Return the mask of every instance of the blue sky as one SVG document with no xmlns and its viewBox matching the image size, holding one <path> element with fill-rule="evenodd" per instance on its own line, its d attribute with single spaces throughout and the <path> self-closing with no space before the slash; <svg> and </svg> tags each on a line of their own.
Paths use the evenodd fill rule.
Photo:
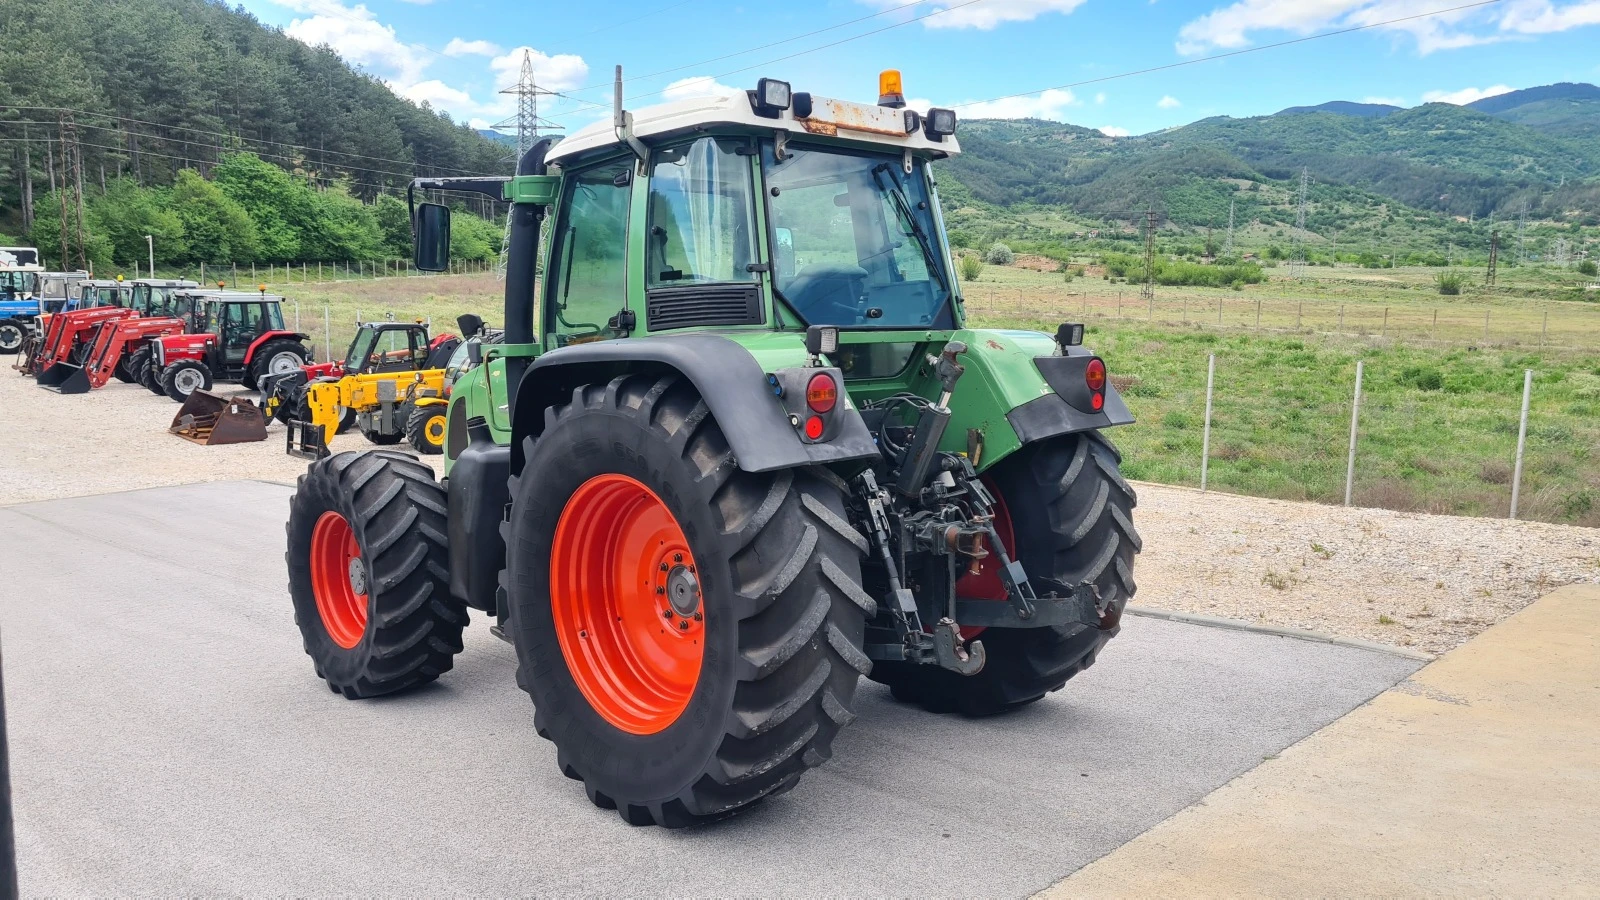
<svg viewBox="0 0 1600 900">
<path fill-rule="evenodd" d="M 879 69 L 899 68 L 913 101 L 957 107 L 963 117 L 1030 115 L 1123 133 L 1141 134 L 1215 115 L 1249 116 L 1337 99 L 1414 105 L 1433 100 L 1463 103 L 1487 94 L 1562 81 L 1600 82 L 1600 0 L 1508 0 L 1283 48 L 1092 84 L 1082 82 L 1320 33 L 1449 9 L 1472 0 L 820 0 L 804 4 L 736 0 L 592 0 L 575 4 L 478 0 L 244 0 L 251 13 L 309 44 L 328 43 L 351 62 L 389 83 L 396 92 L 482 126 L 510 117 L 515 106 L 497 90 L 515 81 L 526 49 L 542 84 L 564 93 L 540 110 L 569 129 L 585 124 L 610 107 L 612 66 L 623 64 L 632 108 L 697 91 L 751 87 L 758 76 L 778 77 L 820 95 L 874 101 Z"/>
</svg>

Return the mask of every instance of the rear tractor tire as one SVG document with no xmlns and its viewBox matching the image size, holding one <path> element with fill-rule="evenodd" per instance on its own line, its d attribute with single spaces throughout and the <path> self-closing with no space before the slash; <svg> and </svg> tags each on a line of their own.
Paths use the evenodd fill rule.
<svg viewBox="0 0 1600 900">
<path fill-rule="evenodd" d="M 307 355 L 304 347 L 299 341 L 285 338 L 270 340 L 257 350 L 253 360 L 241 383 L 246 388 L 255 390 L 263 377 L 293 371 L 301 368 L 306 364 Z"/>
<path fill-rule="evenodd" d="M 1104 645 L 1119 631 L 1122 611 L 1136 590 L 1131 567 L 1142 543 L 1131 521 L 1137 495 L 1119 472 L 1120 455 L 1097 431 L 1048 440 L 1026 447 L 996 466 L 986 479 L 1003 507 L 997 529 L 1026 569 L 1036 591 L 1043 597 L 1054 583 L 1071 586 L 1088 581 L 1097 586 L 1103 606 L 1099 627 L 1073 625 L 1018 629 L 989 628 L 968 637 L 982 638 L 987 655 L 987 666 L 974 676 L 964 676 L 932 666 L 878 662 L 871 677 L 889 686 L 896 700 L 918 704 L 932 712 L 990 715 L 1031 703 L 1064 686 L 1071 677 L 1091 665 Z M 961 594 L 1006 602 L 997 576 L 991 576 L 989 593 L 958 585 Z"/>
<path fill-rule="evenodd" d="M 344 452 L 316 461 L 299 479 L 286 528 L 290 595 L 307 654 L 331 690 L 351 699 L 389 694 L 433 681 L 452 667 L 454 655 L 462 650 L 462 629 L 467 623 L 466 607 L 450 595 L 447 571 L 447 498 L 429 467 L 410 455 L 381 451 L 362 453 Z"/>
<path fill-rule="evenodd" d="M 204 363 L 194 360 L 182 360 L 167 366 L 160 376 L 163 392 L 175 402 L 184 403 L 195 390 L 208 390 L 214 385 L 211 370 Z"/>
<path fill-rule="evenodd" d="M 446 406 L 442 404 L 419 407 L 408 403 L 409 414 L 406 418 L 406 438 L 411 447 L 420 453 L 430 455 L 442 454 L 444 448 L 446 429 Z"/>
<path fill-rule="evenodd" d="M 543 435 L 524 441 L 525 476 L 511 479 L 512 510 L 506 525 L 508 626 L 519 656 L 518 682 L 534 700 L 536 733 L 555 743 L 560 771 L 584 784 L 590 801 L 635 825 L 688 826 L 716 820 L 793 786 L 804 772 L 829 758 L 835 733 L 850 721 L 857 678 L 872 667 L 861 648 L 865 626 L 876 606 L 860 585 L 860 559 L 868 544 L 847 522 L 841 482 L 820 470 L 801 468 L 754 474 L 738 469 L 721 428 L 689 381 L 679 376 L 634 375 L 577 388 L 568 404 L 546 409 Z"/>
</svg>

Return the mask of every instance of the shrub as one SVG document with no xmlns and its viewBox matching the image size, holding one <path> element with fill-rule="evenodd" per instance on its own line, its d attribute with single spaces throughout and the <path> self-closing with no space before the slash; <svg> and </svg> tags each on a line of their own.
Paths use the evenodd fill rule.
<svg viewBox="0 0 1600 900">
<path fill-rule="evenodd" d="M 1584 260 L 1578 264 L 1577 271 L 1581 274 L 1593 277 L 1600 273 L 1600 269 L 1594 260 Z"/>
<path fill-rule="evenodd" d="M 1003 243 L 995 242 L 986 253 L 985 262 L 996 265 L 1010 265 L 1014 260 L 1014 254 L 1010 247 Z"/>
<path fill-rule="evenodd" d="M 967 254 L 960 258 L 960 270 L 963 280 L 970 282 L 976 281 L 984 267 L 983 261 L 975 254 Z"/>
<path fill-rule="evenodd" d="M 1460 273 L 1448 272 L 1442 272 L 1437 274 L 1435 279 L 1440 295 L 1453 296 L 1460 295 L 1466 282 L 1466 277 Z"/>
</svg>

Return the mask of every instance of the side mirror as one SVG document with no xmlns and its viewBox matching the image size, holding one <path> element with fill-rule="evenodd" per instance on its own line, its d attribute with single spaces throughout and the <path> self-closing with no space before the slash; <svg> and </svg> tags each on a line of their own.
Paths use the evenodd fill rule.
<svg viewBox="0 0 1600 900">
<path fill-rule="evenodd" d="M 457 317 L 457 323 L 461 336 L 464 340 L 480 333 L 484 326 L 483 318 L 471 313 L 467 313 Z"/>
<path fill-rule="evenodd" d="M 439 204 L 423 203 L 417 206 L 413 221 L 414 235 L 414 261 L 416 268 L 422 271 L 441 272 L 449 269 L 450 247 L 450 208 Z"/>
</svg>

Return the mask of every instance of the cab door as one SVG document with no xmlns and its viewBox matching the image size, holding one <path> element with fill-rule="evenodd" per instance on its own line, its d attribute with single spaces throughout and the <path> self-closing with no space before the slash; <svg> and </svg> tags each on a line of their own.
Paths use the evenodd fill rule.
<svg viewBox="0 0 1600 900">
<path fill-rule="evenodd" d="M 635 160 L 629 157 L 604 162 L 566 175 L 559 215 L 553 234 L 544 295 L 544 341 L 547 349 L 627 336 L 629 229 Z"/>
</svg>

